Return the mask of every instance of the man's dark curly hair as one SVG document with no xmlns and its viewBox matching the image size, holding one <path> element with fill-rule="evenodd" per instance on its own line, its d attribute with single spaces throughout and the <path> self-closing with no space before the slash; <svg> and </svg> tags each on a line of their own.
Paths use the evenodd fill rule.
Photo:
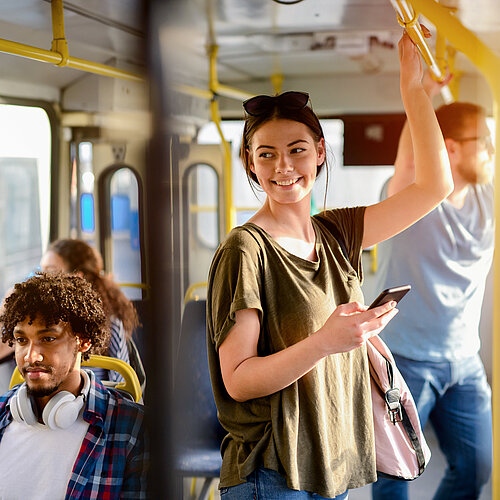
<svg viewBox="0 0 500 500">
<path fill-rule="evenodd" d="M 47 327 L 66 321 L 71 327 L 73 334 L 83 341 L 91 342 L 91 348 L 82 354 L 83 359 L 88 359 L 91 354 L 98 354 L 106 351 L 110 338 L 110 333 L 107 319 L 103 309 L 102 300 L 85 279 L 79 276 L 65 273 L 37 273 L 35 276 L 21 283 L 16 284 L 13 291 L 5 300 L 0 317 L 0 323 L 2 327 L 2 342 L 8 342 L 11 347 L 14 342 L 13 330 L 18 324 L 29 318 L 30 323 L 37 319 L 45 323 Z"/>
</svg>

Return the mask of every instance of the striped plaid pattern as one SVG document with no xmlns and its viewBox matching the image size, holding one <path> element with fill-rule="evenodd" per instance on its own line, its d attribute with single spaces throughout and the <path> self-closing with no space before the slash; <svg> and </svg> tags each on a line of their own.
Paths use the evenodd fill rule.
<svg viewBox="0 0 500 500">
<path fill-rule="evenodd" d="M 141 406 L 122 397 L 117 391 L 103 387 L 100 383 L 96 382 L 93 374 L 89 371 L 92 381 L 83 416 L 84 420 L 90 424 L 71 474 L 65 499 L 116 499 L 120 498 L 147 499 L 146 483 L 147 467 L 149 457 L 145 432 L 144 411 Z M 20 386 L 17 386 L 0 397 L 0 444 L 5 427 L 13 420 L 7 403 Z"/>
</svg>

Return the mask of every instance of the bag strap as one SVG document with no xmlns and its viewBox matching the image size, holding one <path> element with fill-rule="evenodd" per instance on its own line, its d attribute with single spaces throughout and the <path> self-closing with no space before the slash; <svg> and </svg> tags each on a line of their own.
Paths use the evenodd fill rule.
<svg viewBox="0 0 500 500">
<path fill-rule="evenodd" d="M 343 238 L 336 226 L 329 220 L 325 218 L 321 217 L 321 221 L 328 229 L 332 235 L 337 241 L 345 258 L 350 262 L 348 251 Z"/>
<path fill-rule="evenodd" d="M 413 448 L 415 452 L 419 468 L 419 474 L 422 474 L 425 468 L 425 460 L 424 453 L 421 446 L 420 441 L 411 422 L 404 406 L 401 403 L 402 424 Z"/>
<path fill-rule="evenodd" d="M 425 469 L 425 460 L 424 453 L 417 435 L 404 406 L 399 397 L 399 407 L 401 414 L 401 422 L 406 433 L 415 452 L 417 461 L 419 468 L 419 474 L 422 474 Z M 345 258 L 349 261 L 349 255 L 344 241 L 336 226 L 328 220 L 323 219 L 323 221 L 337 241 Z M 392 362 L 384 356 L 386 363 L 387 372 L 390 385 L 391 388 L 394 388 L 394 375 Z M 389 408 L 389 412 L 391 415 L 391 411 Z"/>
</svg>

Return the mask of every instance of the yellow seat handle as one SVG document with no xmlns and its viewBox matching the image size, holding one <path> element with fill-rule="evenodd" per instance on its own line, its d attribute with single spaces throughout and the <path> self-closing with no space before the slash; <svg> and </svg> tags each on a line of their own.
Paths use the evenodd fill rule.
<svg viewBox="0 0 500 500">
<path fill-rule="evenodd" d="M 116 358 L 99 355 L 91 355 L 88 360 L 82 360 L 81 365 L 89 367 L 97 367 L 118 372 L 123 377 L 124 381 L 117 384 L 114 388 L 120 390 L 124 390 L 131 394 L 134 399 L 134 401 L 139 402 L 142 396 L 142 393 L 139 381 L 136 373 L 130 365 L 124 361 Z M 12 375 L 9 388 L 12 388 L 13 386 L 24 382 L 24 379 L 16 366 Z"/>
</svg>

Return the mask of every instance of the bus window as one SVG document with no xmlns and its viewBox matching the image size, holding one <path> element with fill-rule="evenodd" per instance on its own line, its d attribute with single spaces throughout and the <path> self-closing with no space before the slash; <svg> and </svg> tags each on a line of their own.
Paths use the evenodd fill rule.
<svg viewBox="0 0 500 500">
<path fill-rule="evenodd" d="M 198 165 L 189 171 L 188 183 L 190 206 L 190 227 L 194 228 L 194 233 L 200 245 L 210 248 L 211 250 L 215 250 L 219 243 L 219 232 L 217 212 L 218 198 L 218 182 L 217 175 L 214 169 L 207 165 Z"/>
<path fill-rule="evenodd" d="M 22 280 L 38 266 L 42 253 L 48 242 L 49 236 L 50 201 L 51 127 L 47 113 L 43 109 L 29 106 L 0 105 L 0 134 L 2 138 L 0 142 L 0 235 L 0 293 L 2 297 L 14 283 Z"/>
<path fill-rule="evenodd" d="M 219 199 L 218 195 L 219 189 L 219 182 L 217 172 L 209 165 L 200 164 L 189 167 L 187 171 L 187 205 L 184 209 L 188 211 L 189 225 L 189 240 L 185 246 L 188 252 L 189 272 L 188 281 L 189 285 L 205 281 L 212 256 L 219 243 Z"/>
<path fill-rule="evenodd" d="M 351 167 L 344 165 L 343 153 L 344 129 L 343 119 L 321 119 L 321 123 L 325 136 L 328 168 L 328 186 L 325 168 L 313 187 L 311 209 L 312 213 L 316 213 L 324 209 L 344 206 L 369 205 L 378 201 L 380 191 L 384 183 L 391 174 L 393 167 L 383 166 L 361 166 Z M 264 197 L 259 186 L 250 187 L 248 180 L 239 156 L 239 151 L 244 121 L 222 121 L 221 126 L 225 139 L 231 143 L 232 153 L 232 174 L 233 202 L 236 212 L 236 225 L 242 225 L 261 207 Z M 200 129 L 198 136 L 198 144 L 215 144 L 220 143 L 220 136 L 214 124 L 210 123 Z M 359 180 L 361 171 L 365 182 L 360 184 Z"/>
<path fill-rule="evenodd" d="M 239 152 L 244 122 L 240 120 L 222 121 L 221 126 L 225 139 L 231 144 L 232 160 L 232 182 L 233 202 L 236 212 L 236 224 L 240 225 L 246 222 L 260 207 L 264 199 L 262 191 L 257 188 L 253 191 L 249 184 L 239 156 Z M 203 144 L 216 144 L 220 143 L 220 136 L 213 122 L 201 127 L 198 137 L 198 143 Z"/>
<path fill-rule="evenodd" d="M 130 168 L 123 167 L 113 173 L 110 181 L 111 219 L 112 265 L 112 271 L 115 281 L 120 284 L 129 285 L 122 288 L 125 295 L 132 300 L 142 298 L 142 290 L 136 286 L 142 283 L 141 272 L 140 237 L 139 230 L 139 192 L 137 178 Z"/>
<path fill-rule="evenodd" d="M 80 142 L 79 147 L 78 164 L 79 168 L 78 177 L 79 182 L 78 189 L 80 200 L 80 232 L 82 239 L 91 244 L 95 244 L 95 230 L 94 185 L 93 158 L 93 152 L 92 143 L 88 142 Z"/>
</svg>

